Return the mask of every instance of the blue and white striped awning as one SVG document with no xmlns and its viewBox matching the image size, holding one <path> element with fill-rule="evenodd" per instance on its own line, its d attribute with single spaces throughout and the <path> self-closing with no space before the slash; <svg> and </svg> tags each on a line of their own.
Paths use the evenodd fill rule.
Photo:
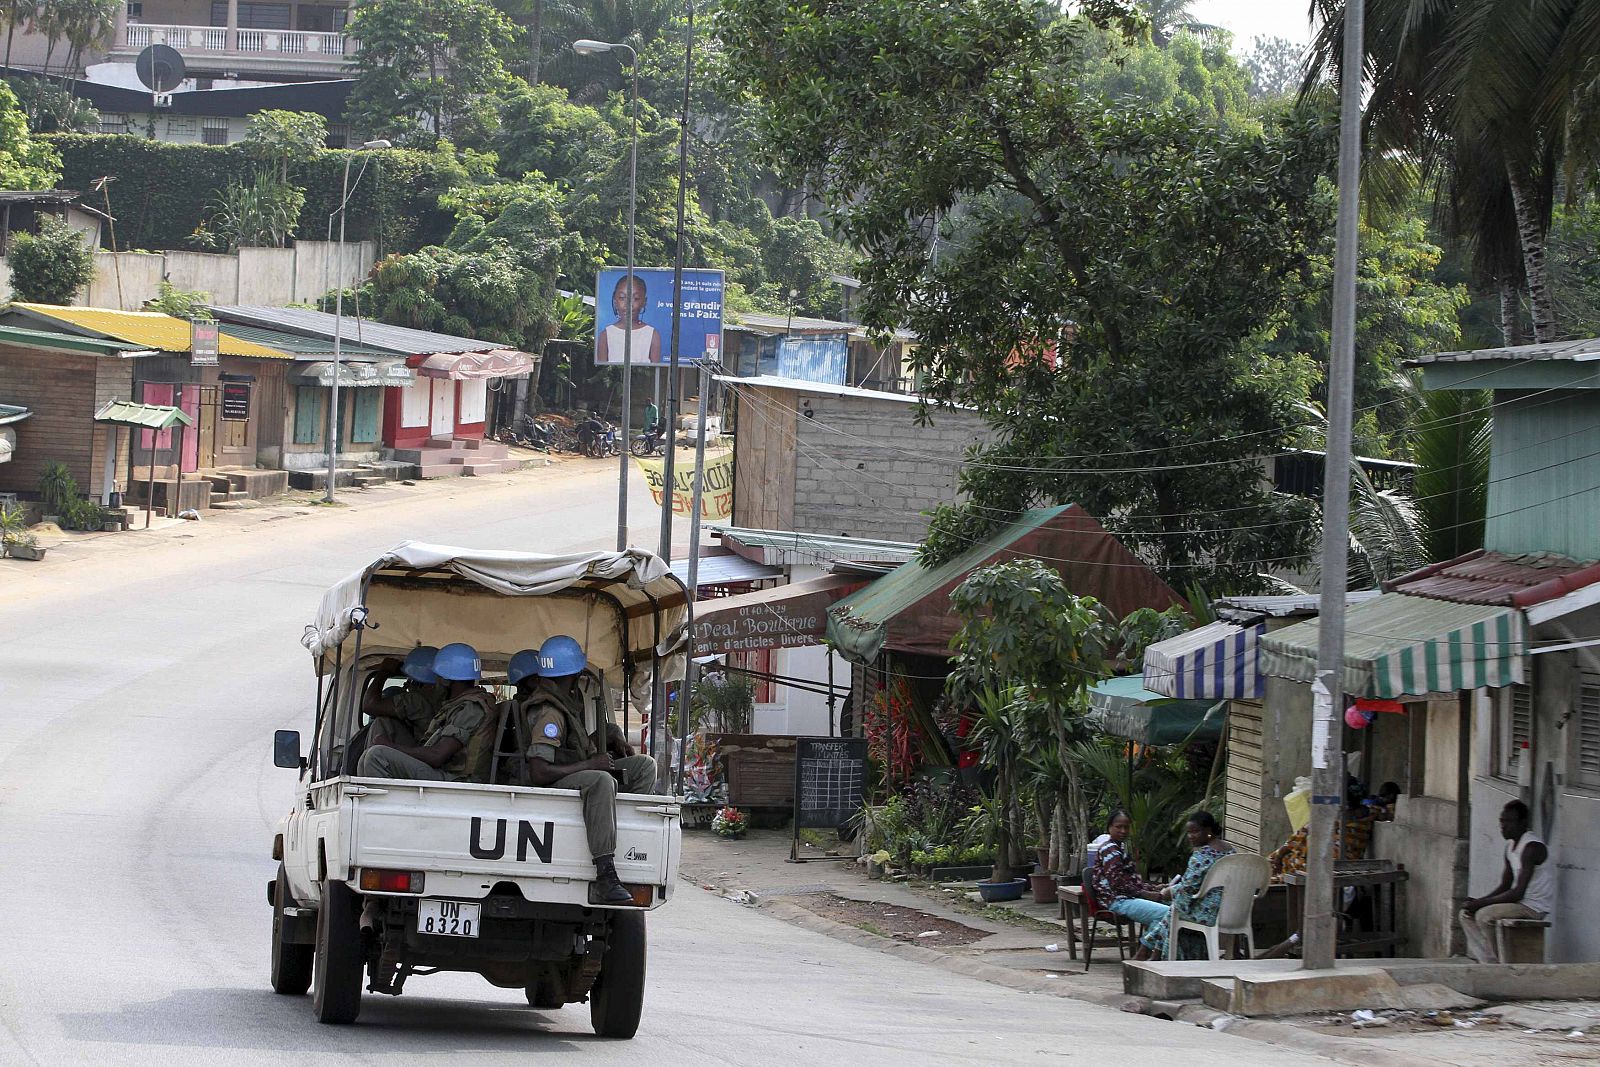
<svg viewBox="0 0 1600 1067">
<path fill-rule="evenodd" d="M 1144 687 L 1153 692 L 1179 699 L 1258 699 L 1264 694 L 1264 681 L 1257 667 L 1257 641 L 1265 630 L 1265 624 L 1240 625 L 1224 622 L 1215 622 L 1168 640 L 1153 644 L 1146 650 L 1144 664 Z"/>
</svg>

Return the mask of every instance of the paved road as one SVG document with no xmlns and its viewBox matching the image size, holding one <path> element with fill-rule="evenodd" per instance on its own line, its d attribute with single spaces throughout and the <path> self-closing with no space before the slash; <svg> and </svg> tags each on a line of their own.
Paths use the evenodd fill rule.
<svg viewBox="0 0 1600 1067">
<path fill-rule="evenodd" d="M 404 536 L 476 546 L 561 551 L 604 545 L 614 529 L 614 475 L 575 466 L 480 487 L 418 492 L 407 501 L 260 521 L 234 518 L 133 550 L 61 552 L 44 566 L 0 565 L 0 1064 L 201 1064 L 430 1062 L 525 1063 L 529 1058 L 668 1063 L 1021 1063 L 1112 1058 L 1124 1064 L 1323 1063 L 1239 1039 L 988 985 L 802 931 L 689 887 L 652 921 L 652 981 L 641 1035 L 628 1045 L 593 1038 L 584 1006 L 543 1013 L 471 976 L 416 977 L 402 1000 L 370 999 L 356 1028 L 318 1027 L 304 998 L 278 998 L 267 989 L 269 828 L 287 804 L 293 777 L 270 766 L 271 731 L 306 727 L 313 688 L 298 637 L 324 587 Z M 641 498 L 637 539 L 651 543 L 649 516 Z"/>
</svg>

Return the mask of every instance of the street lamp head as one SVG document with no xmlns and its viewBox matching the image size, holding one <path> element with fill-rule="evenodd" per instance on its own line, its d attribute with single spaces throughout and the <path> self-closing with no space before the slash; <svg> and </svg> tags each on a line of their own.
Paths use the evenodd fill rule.
<svg viewBox="0 0 1600 1067">
<path fill-rule="evenodd" d="M 604 54 L 613 51 L 616 46 L 600 41 L 585 39 L 580 39 L 572 43 L 573 50 L 579 54 L 588 55 Z"/>
<path fill-rule="evenodd" d="M 359 147 L 363 150 L 372 150 L 387 149 L 392 147 L 391 142 L 386 139 L 376 139 L 364 143 Z"/>
</svg>

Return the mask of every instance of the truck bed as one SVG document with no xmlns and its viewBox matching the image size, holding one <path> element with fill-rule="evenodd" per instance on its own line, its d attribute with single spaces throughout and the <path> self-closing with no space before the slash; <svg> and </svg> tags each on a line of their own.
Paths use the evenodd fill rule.
<svg viewBox="0 0 1600 1067">
<path fill-rule="evenodd" d="M 486 897 L 498 882 L 515 882 L 526 900 L 588 906 L 588 887 L 594 872 L 578 794 L 572 790 L 440 782 L 340 777 L 313 786 L 314 805 L 307 829 L 323 840 L 329 871 L 380 868 L 426 872 L 423 896 L 470 900 Z M 670 796 L 619 793 L 616 804 L 618 833 L 615 863 L 622 882 L 653 887 L 652 909 L 671 897 L 681 846 L 678 803 Z"/>
</svg>

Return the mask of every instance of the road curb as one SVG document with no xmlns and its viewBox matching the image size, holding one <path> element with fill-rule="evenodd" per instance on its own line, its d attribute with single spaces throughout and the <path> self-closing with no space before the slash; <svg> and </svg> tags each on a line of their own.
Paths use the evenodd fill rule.
<svg viewBox="0 0 1600 1067">
<path fill-rule="evenodd" d="M 868 949 L 1026 993 L 1043 994 L 1213 1030 L 1276 1047 L 1311 1053 L 1353 1067 L 1454 1067 L 1448 1061 L 1380 1048 L 1362 1040 L 1315 1033 L 1284 1023 L 1238 1017 L 1203 1006 L 1158 1003 L 1137 995 L 1074 989 L 1058 980 L 1034 977 L 972 959 L 910 943 L 895 941 L 819 915 L 782 899 L 756 900 L 747 905 L 793 925 Z"/>
</svg>

